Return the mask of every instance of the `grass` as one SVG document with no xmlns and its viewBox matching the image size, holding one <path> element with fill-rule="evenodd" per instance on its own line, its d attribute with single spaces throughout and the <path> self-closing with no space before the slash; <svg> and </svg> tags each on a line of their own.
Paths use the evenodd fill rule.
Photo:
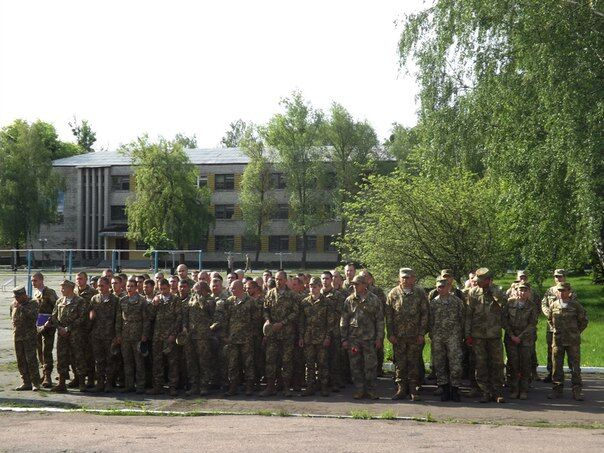
<svg viewBox="0 0 604 453">
<path fill-rule="evenodd" d="M 367 410 L 353 410 L 349 412 L 351 413 L 350 414 L 353 419 L 370 420 L 373 418 L 372 414 Z"/>
<path fill-rule="evenodd" d="M 392 420 L 396 419 L 396 414 L 391 410 L 386 410 L 379 415 L 379 419 L 388 420 Z"/>
</svg>

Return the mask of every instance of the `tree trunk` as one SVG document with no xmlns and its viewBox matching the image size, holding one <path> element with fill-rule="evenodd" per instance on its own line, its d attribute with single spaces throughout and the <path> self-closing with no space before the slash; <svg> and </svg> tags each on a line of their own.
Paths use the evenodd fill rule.
<svg viewBox="0 0 604 453">
<path fill-rule="evenodd" d="M 306 269 L 307 246 L 307 234 L 305 231 L 302 236 L 303 240 L 303 246 L 302 261 L 301 265 L 302 269 Z"/>
</svg>

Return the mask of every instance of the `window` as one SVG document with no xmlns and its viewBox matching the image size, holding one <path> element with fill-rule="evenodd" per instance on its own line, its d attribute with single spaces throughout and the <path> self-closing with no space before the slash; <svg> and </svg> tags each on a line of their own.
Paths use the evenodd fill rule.
<svg viewBox="0 0 604 453">
<path fill-rule="evenodd" d="M 234 174 L 215 174 L 215 190 L 234 190 Z"/>
<path fill-rule="evenodd" d="M 215 235 L 215 247 L 216 251 L 233 251 L 234 245 L 234 236 L 230 235 Z"/>
<path fill-rule="evenodd" d="M 129 191 L 130 189 L 130 176 L 128 175 L 119 175 L 117 176 L 112 176 L 111 178 L 112 190 L 115 191 Z"/>
<path fill-rule="evenodd" d="M 277 204 L 275 209 L 271 214 L 271 219 L 276 220 L 280 219 L 283 220 L 287 220 L 289 216 L 289 205 L 287 204 Z"/>
<path fill-rule="evenodd" d="M 289 250 L 289 236 L 285 235 L 277 235 L 273 236 L 269 236 L 269 251 L 274 252 L 280 252 Z"/>
<path fill-rule="evenodd" d="M 57 208 L 55 222 L 58 223 L 63 223 L 64 219 L 65 194 L 65 192 L 63 191 L 58 191 L 57 198 Z"/>
<path fill-rule="evenodd" d="M 259 246 L 260 246 L 259 242 L 256 237 L 243 236 L 242 239 L 242 249 L 245 253 L 246 252 L 256 251 Z"/>
<path fill-rule="evenodd" d="M 314 235 L 308 235 L 306 238 L 307 247 L 306 250 L 308 251 L 312 251 L 316 250 L 316 236 Z M 299 251 L 303 251 L 303 237 L 299 235 L 296 239 L 296 250 Z"/>
<path fill-rule="evenodd" d="M 206 187 L 208 184 L 208 177 L 206 176 L 199 176 L 197 180 L 197 187 L 200 188 Z"/>
<path fill-rule="evenodd" d="M 337 252 L 337 249 L 335 245 L 335 239 L 337 239 L 333 236 L 324 236 L 324 252 Z"/>
<path fill-rule="evenodd" d="M 286 187 L 286 182 L 283 173 L 272 173 L 270 174 L 271 180 L 271 187 L 274 189 L 285 189 Z"/>
<path fill-rule="evenodd" d="M 230 204 L 227 204 L 223 205 L 215 205 L 215 218 L 218 219 L 232 219 L 234 214 L 234 209 L 235 209 L 234 205 Z"/>
<path fill-rule="evenodd" d="M 111 210 L 110 211 L 111 215 L 111 219 L 113 222 L 124 223 L 127 221 L 127 217 L 125 209 L 126 207 L 122 205 L 117 205 L 119 206 L 111 206 Z"/>
</svg>

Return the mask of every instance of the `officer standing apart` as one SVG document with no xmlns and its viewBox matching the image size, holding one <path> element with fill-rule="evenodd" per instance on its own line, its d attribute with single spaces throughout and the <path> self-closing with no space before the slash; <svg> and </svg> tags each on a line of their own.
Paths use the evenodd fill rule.
<svg viewBox="0 0 604 453">
<path fill-rule="evenodd" d="M 55 341 L 56 329 L 49 324 L 43 324 L 38 327 L 37 344 L 38 359 L 43 367 L 43 378 L 42 387 L 51 389 L 52 385 L 51 375 L 53 370 L 53 350 Z M 54 309 L 58 297 L 55 291 L 44 284 L 44 277 L 42 273 L 37 272 L 32 275 L 31 280 L 34 291 L 33 297 L 38 305 L 38 314 L 45 315 L 50 318 Z"/>
<path fill-rule="evenodd" d="M 38 362 L 36 354 L 37 336 L 36 322 L 38 314 L 38 307 L 36 302 L 31 300 L 27 295 L 24 287 L 18 287 L 13 290 L 14 300 L 10 307 L 10 315 L 12 322 L 14 343 L 18 369 L 21 376 L 22 384 L 14 390 L 20 391 L 29 390 L 37 391 L 40 387 L 40 377 L 38 367 Z"/>
</svg>

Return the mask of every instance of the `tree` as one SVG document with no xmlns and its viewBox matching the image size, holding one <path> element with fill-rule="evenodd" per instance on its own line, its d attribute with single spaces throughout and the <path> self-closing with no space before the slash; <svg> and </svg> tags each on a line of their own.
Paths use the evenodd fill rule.
<svg viewBox="0 0 604 453">
<path fill-rule="evenodd" d="M 457 281 L 477 266 L 486 266 L 495 271 L 504 271 L 506 253 L 502 236 L 501 224 L 494 201 L 498 194 L 485 182 L 468 173 L 463 173 L 438 180 L 423 176 L 411 176 L 399 169 L 389 175 L 371 175 L 351 201 L 344 203 L 345 215 L 352 220 L 348 233 L 340 245 L 347 259 L 364 263 L 385 284 L 396 283 L 392 280 L 400 267 L 411 267 L 422 277 L 436 276 L 442 268 L 451 268 Z"/>
<path fill-rule="evenodd" d="M 343 214 L 343 205 L 352 198 L 358 190 L 358 186 L 365 176 L 375 169 L 376 156 L 373 149 L 378 145 L 377 137 L 372 127 L 366 122 L 355 121 L 344 107 L 337 103 L 333 103 L 330 110 L 330 116 L 323 125 L 323 139 L 326 146 L 326 159 L 330 162 L 330 166 L 335 172 L 333 181 L 329 181 L 328 187 L 335 188 L 332 195 L 335 216 L 340 219 L 341 225 L 340 237 L 344 238 L 346 233 L 347 219 Z"/>
<path fill-rule="evenodd" d="M 316 189 L 325 169 L 325 158 L 322 154 L 319 145 L 322 123 L 322 115 L 305 102 L 300 92 L 294 92 L 290 98 L 282 99 L 281 104 L 286 112 L 272 116 L 264 132 L 264 137 L 268 145 L 276 150 L 278 168 L 282 170 L 286 181 L 288 193 L 290 197 L 290 225 L 295 233 L 302 236 L 303 249 L 302 254 L 302 267 L 306 265 L 308 233 L 313 228 L 324 222 L 324 200 L 323 191 Z"/>
<path fill-rule="evenodd" d="M 68 147 L 58 140 L 56 132 L 52 125 L 39 121 L 30 124 L 23 120 L 17 120 L 0 131 L 0 241 L 9 243 L 17 249 L 29 239 L 36 235 L 42 223 L 54 221 L 56 214 L 58 190 L 63 186 L 63 179 L 52 170 L 52 160 L 62 155 Z"/>
<path fill-rule="evenodd" d="M 134 169 L 135 194 L 127 200 L 126 210 L 128 218 L 128 237 L 135 240 L 145 241 L 158 236 L 163 243 L 172 242 L 180 249 L 185 249 L 189 243 L 198 242 L 207 235 L 209 226 L 213 219 L 209 211 L 210 195 L 208 188 L 197 188 L 198 171 L 188 158 L 181 143 L 160 138 L 155 144 L 145 135 L 131 143 L 122 147 L 122 152 L 129 154 L 132 158 Z M 184 261 L 184 254 L 179 260 Z M 158 244 L 147 244 L 152 247 Z"/>
<path fill-rule="evenodd" d="M 271 189 L 271 166 L 262 140 L 254 134 L 253 128 L 248 128 L 240 142 L 241 149 L 251 159 L 243 172 L 239 198 L 244 221 L 246 225 L 246 235 L 254 239 L 256 246 L 256 252 L 255 261 L 258 262 L 260 251 L 260 239 L 269 221 L 271 214 L 275 208 L 276 201 Z"/>
<path fill-rule="evenodd" d="M 188 136 L 187 136 L 181 133 L 176 133 L 174 141 L 177 143 L 181 144 L 183 148 L 188 149 L 194 149 L 198 147 L 196 135 Z"/>
<path fill-rule="evenodd" d="M 230 128 L 225 134 L 225 135 L 221 140 L 222 145 L 228 148 L 238 147 L 241 140 L 253 129 L 253 125 L 247 123 L 241 119 L 239 119 L 234 122 L 231 122 L 229 126 Z"/>
<path fill-rule="evenodd" d="M 96 133 L 92 131 L 92 130 L 87 120 L 82 120 L 79 124 L 76 117 L 74 116 L 73 120 L 68 123 L 71 129 L 73 134 L 76 138 L 78 145 L 82 148 L 83 152 L 93 152 L 94 150 L 92 147 L 96 140 Z"/>
<path fill-rule="evenodd" d="M 490 181 L 501 192 L 497 202 L 508 234 L 510 249 L 516 251 L 509 258 L 509 265 L 530 269 L 538 282 L 555 267 L 582 268 L 594 250 L 604 264 L 604 172 L 602 123 L 604 119 L 603 60 L 604 36 L 601 32 L 604 19 L 597 2 L 506 0 L 463 2 L 439 0 L 431 6 L 406 18 L 399 45 L 402 66 L 416 66 L 420 89 L 419 122 L 414 131 L 415 142 L 408 157 L 422 174 L 438 178 L 457 169 L 468 170 Z"/>
</svg>

